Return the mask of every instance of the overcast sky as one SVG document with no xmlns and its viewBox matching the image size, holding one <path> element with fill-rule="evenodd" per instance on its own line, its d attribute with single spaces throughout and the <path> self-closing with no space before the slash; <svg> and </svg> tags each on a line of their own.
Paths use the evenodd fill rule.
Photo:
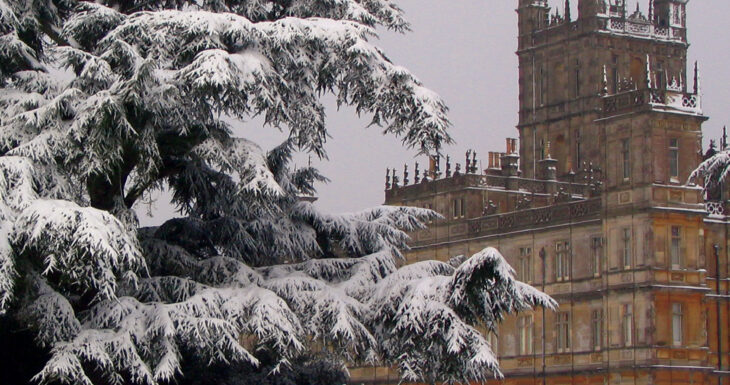
<svg viewBox="0 0 730 385">
<path fill-rule="evenodd" d="M 392 61 L 409 69 L 428 87 L 440 94 L 450 107 L 451 133 L 457 144 L 444 150 L 462 164 L 465 150 L 472 147 L 485 164 L 487 151 L 503 151 L 505 137 L 517 137 L 518 87 L 518 65 L 515 53 L 517 30 L 516 0 L 402 0 L 397 2 L 405 10 L 407 19 L 412 23 L 412 32 L 403 35 L 381 30 L 380 41 L 373 42 L 384 49 Z M 403 148 L 394 136 L 383 136 L 377 127 L 367 128 L 368 118 L 358 119 L 351 108 L 337 111 L 330 99 L 327 124 L 331 138 L 327 146 L 329 161 L 312 161 L 332 182 L 319 186 L 318 207 L 329 212 L 350 212 L 382 204 L 384 199 L 385 168 L 401 169 L 407 162 L 411 171 L 416 160 L 424 165 L 425 158 L 415 159 L 416 151 Z M 691 45 L 689 53 L 690 61 L 699 60 L 703 78 L 703 109 L 710 119 L 704 126 L 705 139 L 719 137 L 723 125 L 730 124 L 730 86 L 730 34 L 727 29 L 730 12 L 730 0 L 690 0 L 688 7 L 688 35 Z M 261 127 L 258 121 L 240 124 L 237 133 L 255 141 L 266 149 L 282 141 L 283 136 L 270 127 Z M 147 217 L 140 209 L 140 219 L 143 225 L 158 224 L 174 214 L 164 195 L 154 203 L 153 218 Z M 639 0 L 642 10 L 646 12 L 649 0 Z M 559 5 L 562 11 L 563 0 L 551 0 L 551 5 Z M 628 0 L 631 11 L 638 0 Z M 299 162 L 306 162 L 306 156 L 301 156 Z"/>
</svg>

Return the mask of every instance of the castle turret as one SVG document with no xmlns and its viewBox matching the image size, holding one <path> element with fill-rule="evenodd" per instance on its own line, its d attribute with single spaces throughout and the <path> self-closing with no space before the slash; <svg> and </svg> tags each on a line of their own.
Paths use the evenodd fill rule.
<svg viewBox="0 0 730 385">
<path fill-rule="evenodd" d="M 608 0 L 580 0 L 578 4 L 579 19 L 586 19 L 598 16 L 603 16 L 607 15 L 608 9 Z"/>
<path fill-rule="evenodd" d="M 660 27 L 679 28 L 684 29 L 686 26 L 686 6 L 689 0 L 654 0 L 654 5 L 653 14 L 656 20 L 656 24 Z"/>
<path fill-rule="evenodd" d="M 547 0 L 520 0 L 518 10 L 517 10 L 519 17 L 518 26 L 519 30 L 520 44 L 529 44 L 529 40 L 525 41 L 523 37 L 528 36 L 537 31 L 545 28 L 548 22 L 550 8 L 547 3 Z"/>
</svg>

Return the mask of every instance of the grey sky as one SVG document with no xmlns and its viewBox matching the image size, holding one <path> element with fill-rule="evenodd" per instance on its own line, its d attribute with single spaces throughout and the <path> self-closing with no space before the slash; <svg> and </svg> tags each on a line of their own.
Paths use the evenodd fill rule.
<svg viewBox="0 0 730 385">
<path fill-rule="evenodd" d="M 405 10 L 407 19 L 412 23 L 412 32 L 402 35 L 381 30 L 380 41 L 376 42 L 395 63 L 407 67 L 428 87 L 440 94 L 448 104 L 453 125 L 451 133 L 457 143 L 444 151 L 455 158 L 454 162 L 462 162 L 466 149 L 474 148 L 484 162 L 488 151 L 503 151 L 505 137 L 516 137 L 518 86 L 517 58 L 515 54 L 517 29 L 516 0 L 399 0 L 398 4 Z M 358 119 L 352 109 L 347 108 L 337 111 L 331 100 L 328 104 L 328 125 L 331 138 L 327 146 L 329 161 L 312 161 L 333 182 L 319 186 L 319 207 L 328 212 L 354 211 L 382 204 L 384 196 L 385 169 L 395 167 L 400 171 L 406 161 L 412 171 L 416 153 L 401 146 L 399 140 L 391 136 L 383 136 L 377 127 L 366 128 L 368 117 Z M 688 7 L 688 19 L 691 62 L 699 59 L 703 80 L 703 109 L 710 119 L 704 126 L 705 139 L 719 137 L 723 124 L 730 124 L 730 76 L 728 72 L 730 60 L 730 34 L 727 30 L 730 0 L 691 0 Z M 238 133 L 257 142 L 265 148 L 270 148 L 282 140 L 283 136 L 270 127 L 261 127 L 258 121 L 241 124 Z M 154 207 L 154 219 L 141 215 L 142 224 L 157 224 L 174 214 L 166 201 L 162 195 Z M 550 0 L 551 5 L 561 7 L 565 0 Z M 649 0 L 639 0 L 642 10 L 646 11 Z M 632 11 L 637 0 L 627 0 Z M 301 156 L 298 161 L 306 163 L 306 156 Z M 424 160 L 422 156 L 419 160 L 423 167 Z M 575 9 L 578 0 L 572 0 Z"/>
</svg>

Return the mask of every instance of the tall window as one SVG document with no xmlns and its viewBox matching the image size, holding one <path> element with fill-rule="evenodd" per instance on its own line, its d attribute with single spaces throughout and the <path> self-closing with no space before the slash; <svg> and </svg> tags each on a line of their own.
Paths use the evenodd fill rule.
<svg viewBox="0 0 730 385">
<path fill-rule="evenodd" d="M 464 198 L 453 199 L 453 218 L 461 218 L 465 217 L 465 210 L 466 212 L 465 202 Z"/>
<path fill-rule="evenodd" d="M 681 228 L 677 226 L 671 226 L 671 238 L 670 253 L 672 269 L 676 270 L 682 268 L 681 242 Z"/>
<path fill-rule="evenodd" d="M 518 321 L 520 350 L 520 355 L 528 355 L 533 353 L 533 317 L 530 315 L 520 317 Z"/>
<path fill-rule="evenodd" d="M 570 314 L 567 312 L 560 312 L 556 314 L 556 347 L 558 353 L 566 352 L 570 350 Z"/>
<path fill-rule="evenodd" d="M 581 83 L 580 76 L 581 78 L 580 64 L 579 60 L 575 60 L 575 97 L 579 97 L 581 92 Z"/>
<path fill-rule="evenodd" d="M 679 143 L 678 139 L 674 138 L 669 140 L 669 166 L 670 180 L 673 182 L 679 182 Z"/>
<path fill-rule="evenodd" d="M 592 347 L 595 350 L 600 350 L 602 346 L 603 342 L 603 313 L 601 309 L 597 309 L 592 311 L 591 323 L 591 327 L 592 335 L 591 333 Z"/>
<path fill-rule="evenodd" d="M 541 67 L 543 68 L 540 68 L 540 94 L 539 92 L 540 104 L 541 106 L 546 104 L 547 100 L 547 91 L 548 77 L 547 70 L 545 67 Z"/>
<path fill-rule="evenodd" d="M 618 87 L 620 80 L 619 81 L 618 64 L 618 56 L 613 54 L 612 59 L 611 75 L 612 81 L 612 90 L 614 94 L 618 92 Z"/>
<path fill-rule="evenodd" d="M 673 10 L 673 20 L 674 24 L 679 25 L 683 24 L 682 23 L 682 15 L 680 5 L 676 4 L 674 4 L 673 6 L 672 4 Z"/>
<path fill-rule="evenodd" d="M 621 322 L 623 345 L 626 346 L 631 346 L 633 343 L 633 310 L 631 304 L 624 304 L 622 307 L 622 324 Z"/>
<path fill-rule="evenodd" d="M 656 89 L 660 89 L 660 90 L 665 88 L 665 75 L 662 62 L 657 62 L 656 67 L 656 81 L 654 84 Z"/>
<path fill-rule="evenodd" d="M 623 139 L 621 142 L 622 166 L 623 170 L 622 171 L 623 178 L 625 181 L 630 179 L 631 175 L 630 147 L 630 143 L 629 139 Z"/>
<path fill-rule="evenodd" d="M 592 265 L 591 263 L 592 271 L 594 277 L 600 276 L 603 262 L 603 237 L 593 237 L 591 240 Z"/>
<path fill-rule="evenodd" d="M 556 281 L 566 281 L 570 279 L 570 243 L 566 241 L 562 241 L 557 243 L 556 244 L 556 250 L 555 265 Z"/>
<path fill-rule="evenodd" d="M 531 283 L 533 278 L 532 275 L 532 247 L 523 247 L 518 251 L 520 252 L 519 261 L 519 271 L 517 272 L 518 278 L 521 282 Z"/>
<path fill-rule="evenodd" d="M 672 336 L 674 346 L 679 346 L 683 345 L 683 311 L 681 303 L 672 303 Z"/>
<path fill-rule="evenodd" d="M 546 151 L 545 140 L 543 139 L 540 140 L 539 148 L 539 152 L 540 156 L 539 160 L 542 160 L 546 158 Z"/>
<path fill-rule="evenodd" d="M 582 157 L 582 147 L 580 130 L 576 130 L 575 133 L 575 145 L 576 149 L 575 154 L 575 164 L 574 168 L 581 169 Z"/>
<path fill-rule="evenodd" d="M 632 264 L 632 249 L 631 228 L 624 228 L 622 236 L 622 255 L 624 268 L 627 269 L 631 268 Z"/>
</svg>

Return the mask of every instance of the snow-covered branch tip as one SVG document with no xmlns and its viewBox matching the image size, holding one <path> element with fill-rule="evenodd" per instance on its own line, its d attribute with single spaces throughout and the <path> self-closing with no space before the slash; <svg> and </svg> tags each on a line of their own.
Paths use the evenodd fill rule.
<svg viewBox="0 0 730 385">
<path fill-rule="evenodd" d="M 726 149 L 718 152 L 704 161 L 693 171 L 688 179 L 687 184 L 695 184 L 699 179 L 703 179 L 703 186 L 706 191 L 716 185 L 726 180 L 730 174 L 730 149 Z"/>
</svg>

